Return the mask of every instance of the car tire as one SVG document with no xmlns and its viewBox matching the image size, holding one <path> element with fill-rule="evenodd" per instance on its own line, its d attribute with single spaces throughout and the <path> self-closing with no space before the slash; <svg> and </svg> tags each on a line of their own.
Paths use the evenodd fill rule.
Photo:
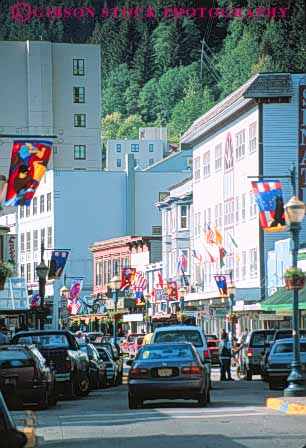
<svg viewBox="0 0 306 448">
<path fill-rule="evenodd" d="M 246 380 L 248 381 L 252 381 L 252 372 L 251 371 L 247 371 L 246 374 Z"/>
<path fill-rule="evenodd" d="M 90 381 L 88 375 L 86 375 L 88 374 L 80 376 L 80 377 L 78 382 L 76 394 L 79 396 L 83 397 L 88 395 L 90 391 Z"/>
<path fill-rule="evenodd" d="M 198 402 L 201 407 L 206 407 L 208 403 L 209 389 L 207 389 L 203 394 L 202 393 L 198 399 Z"/>
<path fill-rule="evenodd" d="M 101 383 L 101 387 L 102 389 L 107 387 L 107 385 L 108 385 L 106 376 L 104 375 L 102 380 Z"/>
</svg>

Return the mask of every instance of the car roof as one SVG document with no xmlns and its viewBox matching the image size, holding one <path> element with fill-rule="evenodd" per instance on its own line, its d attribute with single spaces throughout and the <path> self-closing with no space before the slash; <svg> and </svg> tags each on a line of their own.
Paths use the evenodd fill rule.
<svg viewBox="0 0 306 448">
<path fill-rule="evenodd" d="M 267 334 L 276 332 L 278 330 L 272 329 L 268 329 L 270 330 L 265 329 L 262 329 L 258 330 L 252 330 L 250 334 L 257 333 L 267 333 Z"/>
<path fill-rule="evenodd" d="M 0 345 L 0 350 L 8 349 L 17 350 L 28 350 L 32 347 L 30 346 L 28 346 L 13 344 L 12 345 L 8 344 L 5 345 L 3 344 Z"/>
<path fill-rule="evenodd" d="M 42 335 L 59 334 L 68 335 L 66 334 L 72 335 L 74 334 L 67 330 L 29 330 L 27 331 L 22 331 L 15 333 L 14 337 L 17 336 L 26 335 L 24 336 L 37 335 Z"/>
<path fill-rule="evenodd" d="M 185 342 L 186 341 L 182 342 L 178 342 L 160 343 L 146 344 L 141 348 L 148 347 L 159 347 L 164 348 L 168 346 L 170 347 L 175 346 L 190 346 L 193 350 L 193 344 L 189 342 Z"/>
<path fill-rule="evenodd" d="M 285 339 L 280 339 L 275 341 L 275 345 L 278 345 L 282 343 L 291 343 L 293 342 L 293 338 L 283 338 Z M 300 342 L 306 342 L 306 338 L 305 337 L 301 337 L 300 340 Z"/>
<path fill-rule="evenodd" d="M 160 332 L 163 331 L 182 330 L 187 331 L 185 330 L 189 330 L 198 331 L 202 333 L 202 331 L 199 326 L 183 325 L 168 325 L 170 326 L 159 327 L 155 329 L 154 333 Z"/>
</svg>

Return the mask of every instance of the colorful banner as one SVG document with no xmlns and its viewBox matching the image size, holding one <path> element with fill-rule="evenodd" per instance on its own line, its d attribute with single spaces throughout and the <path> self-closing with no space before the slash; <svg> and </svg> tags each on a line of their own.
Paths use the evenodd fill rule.
<svg viewBox="0 0 306 448">
<path fill-rule="evenodd" d="M 136 291 L 135 296 L 136 294 L 136 304 L 137 306 L 141 306 L 145 305 L 145 300 L 142 289 L 141 291 Z"/>
<path fill-rule="evenodd" d="M 69 253 L 69 251 L 52 251 L 49 270 L 48 277 L 48 279 L 60 279 L 66 263 Z"/>
<path fill-rule="evenodd" d="M 253 181 L 252 186 L 256 201 L 259 208 L 259 216 L 261 225 L 264 231 L 271 232 L 281 231 L 286 230 L 284 213 L 283 196 L 282 186 L 278 180 L 267 180 L 265 181 Z"/>
<path fill-rule="evenodd" d="M 120 291 L 131 288 L 135 278 L 136 270 L 135 268 L 130 268 L 126 267 L 128 268 L 122 268 L 122 279 L 120 287 Z"/>
<path fill-rule="evenodd" d="M 167 282 L 167 286 L 168 300 L 170 301 L 174 301 L 178 300 L 178 293 L 177 282 Z"/>
<path fill-rule="evenodd" d="M 7 206 L 30 205 L 31 201 L 42 178 L 46 171 L 48 162 L 50 158 L 52 145 L 52 141 L 43 141 L 22 140 L 18 141 L 14 141 L 12 150 L 11 161 L 6 199 L 4 204 Z"/>
<path fill-rule="evenodd" d="M 220 268 L 223 268 L 225 266 L 224 259 L 227 253 L 227 252 L 222 246 L 220 247 L 219 248 L 220 264 Z"/>
<path fill-rule="evenodd" d="M 40 306 L 40 300 L 39 291 L 36 290 L 32 292 L 31 305 L 30 303 L 31 307 L 31 308 L 36 309 Z"/>
<path fill-rule="evenodd" d="M 71 315 L 77 315 L 82 305 L 78 295 L 82 289 L 83 283 L 83 279 L 79 279 L 75 278 L 76 279 L 72 279 L 71 284 L 67 307 Z"/>
<path fill-rule="evenodd" d="M 214 278 L 216 282 L 219 292 L 221 297 L 226 297 L 228 296 L 227 287 L 226 277 L 223 275 L 214 275 Z"/>
</svg>

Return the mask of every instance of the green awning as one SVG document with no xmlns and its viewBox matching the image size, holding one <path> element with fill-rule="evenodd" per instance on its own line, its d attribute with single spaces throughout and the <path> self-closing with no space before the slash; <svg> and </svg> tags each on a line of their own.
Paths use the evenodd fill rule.
<svg viewBox="0 0 306 448">
<path fill-rule="evenodd" d="M 279 311 L 283 310 L 284 311 L 292 309 L 292 300 L 293 294 L 292 290 L 288 290 L 285 288 L 281 288 L 276 292 L 268 298 L 261 302 L 261 310 L 266 311 Z M 299 291 L 299 310 L 306 310 L 306 287 Z"/>
</svg>

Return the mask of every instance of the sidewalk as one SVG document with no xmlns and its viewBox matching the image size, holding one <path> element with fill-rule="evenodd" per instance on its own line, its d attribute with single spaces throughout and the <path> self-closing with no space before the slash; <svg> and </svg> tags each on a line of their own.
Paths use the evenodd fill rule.
<svg viewBox="0 0 306 448">
<path fill-rule="evenodd" d="M 266 398 L 266 406 L 267 408 L 283 412 L 287 414 L 294 415 L 306 415 L 306 397 L 275 397 L 271 398 Z"/>
</svg>

